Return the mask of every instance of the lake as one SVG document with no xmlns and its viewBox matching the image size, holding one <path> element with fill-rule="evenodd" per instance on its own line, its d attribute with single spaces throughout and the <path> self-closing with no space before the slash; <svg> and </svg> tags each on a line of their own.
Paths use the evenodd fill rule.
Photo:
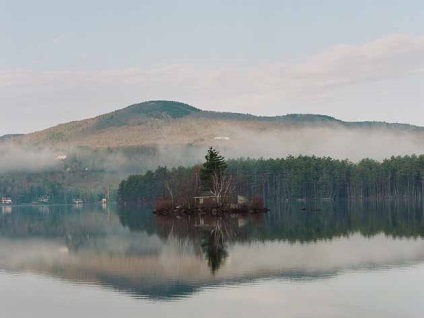
<svg viewBox="0 0 424 318">
<path fill-rule="evenodd" d="M 4 317 L 259 317 L 422 317 L 424 313 L 423 291 L 424 273 L 424 205 L 421 201 L 394 200 L 390 201 L 283 203 L 268 203 L 271 211 L 263 215 L 234 216 L 218 219 L 212 217 L 174 218 L 153 216 L 149 208 L 119 208 L 114 205 L 44 206 L 1 207 L 0 225 L 0 308 Z"/>
</svg>

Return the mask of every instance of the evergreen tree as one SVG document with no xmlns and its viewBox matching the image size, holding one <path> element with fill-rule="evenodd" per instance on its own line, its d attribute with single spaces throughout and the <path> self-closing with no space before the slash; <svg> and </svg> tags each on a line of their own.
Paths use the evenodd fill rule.
<svg viewBox="0 0 424 318">
<path fill-rule="evenodd" d="M 204 190 L 210 190 L 212 187 L 212 176 L 216 176 L 219 179 L 221 179 L 225 170 L 227 167 L 224 157 L 220 155 L 218 151 L 212 147 L 210 147 L 205 157 L 206 161 L 202 166 L 200 173 L 200 177 L 202 182 L 202 186 Z"/>
</svg>

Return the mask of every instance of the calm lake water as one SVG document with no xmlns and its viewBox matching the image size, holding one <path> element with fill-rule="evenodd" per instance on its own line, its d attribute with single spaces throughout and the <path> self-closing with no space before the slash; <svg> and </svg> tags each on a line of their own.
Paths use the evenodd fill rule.
<svg viewBox="0 0 424 318">
<path fill-rule="evenodd" d="M 424 207 L 422 202 L 400 201 L 383 202 L 304 203 L 269 204 L 272 211 L 262 216 L 215 218 L 169 218 L 153 216 L 148 209 L 119 209 L 113 205 L 2 207 L 0 218 L 0 308 L 3 317 L 269 317 L 423 317 L 424 310 Z"/>
</svg>

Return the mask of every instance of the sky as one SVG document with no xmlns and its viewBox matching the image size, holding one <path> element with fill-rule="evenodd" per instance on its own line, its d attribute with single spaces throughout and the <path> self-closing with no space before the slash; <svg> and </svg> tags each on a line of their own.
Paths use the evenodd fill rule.
<svg viewBox="0 0 424 318">
<path fill-rule="evenodd" d="M 324 114 L 350 121 L 374 120 L 424 125 L 424 1 L 420 0 L 261 0 L 168 1 L 152 0 L 77 0 L 69 1 L 47 0 L 0 0 L 0 135 L 36 131 L 65 122 L 92 117 L 147 100 L 178 100 L 206 110 L 226 111 L 264 115 L 283 115 L 289 113 L 305 113 Z"/>
</svg>

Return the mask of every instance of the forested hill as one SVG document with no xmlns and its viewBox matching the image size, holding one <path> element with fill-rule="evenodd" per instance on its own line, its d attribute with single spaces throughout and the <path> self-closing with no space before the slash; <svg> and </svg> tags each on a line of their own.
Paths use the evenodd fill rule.
<svg viewBox="0 0 424 318">
<path fill-rule="evenodd" d="M 94 126 L 94 130 L 99 130 L 114 127 L 139 125 L 145 123 L 153 119 L 159 120 L 174 119 L 190 116 L 191 114 L 201 112 L 201 110 L 199 109 L 183 103 L 168 101 L 150 101 L 132 105 L 120 110 L 97 117 Z"/>
<path fill-rule="evenodd" d="M 23 134 L 9 134 L 1 136 L 0 137 L 0 141 L 5 141 L 10 140 L 17 137 L 23 136 Z"/>
<path fill-rule="evenodd" d="M 329 116 L 308 114 L 292 114 L 270 117 L 236 113 L 206 111 L 183 103 L 172 101 L 149 101 L 132 105 L 116 111 L 93 118 L 62 124 L 52 128 L 26 135 L 14 137 L 12 141 L 25 144 L 54 146 L 61 148 L 66 148 L 70 146 L 83 146 L 95 149 L 99 148 L 136 147 L 156 144 L 177 145 L 208 145 L 215 137 L 227 137 L 239 143 L 248 134 L 256 135 L 260 133 L 269 132 L 280 135 L 289 131 L 292 133 L 299 130 L 325 128 L 336 130 L 363 132 L 373 131 L 419 135 L 424 137 L 424 128 L 406 124 L 397 124 L 378 122 L 345 122 Z M 297 136 L 290 136 L 291 141 Z M 316 132 L 311 133 L 316 137 Z"/>
</svg>

